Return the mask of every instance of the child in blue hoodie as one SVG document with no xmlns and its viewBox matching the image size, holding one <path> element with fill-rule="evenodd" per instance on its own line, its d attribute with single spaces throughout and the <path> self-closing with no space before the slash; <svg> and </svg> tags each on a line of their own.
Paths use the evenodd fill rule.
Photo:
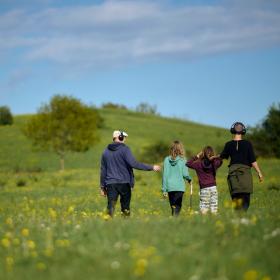
<svg viewBox="0 0 280 280">
<path fill-rule="evenodd" d="M 168 196 L 173 216 L 178 216 L 181 209 L 183 196 L 185 191 L 185 179 L 190 183 L 191 182 L 191 178 L 189 174 L 188 169 L 186 166 L 185 152 L 184 147 L 182 143 L 178 141 L 174 141 L 170 148 L 170 155 L 165 158 L 164 161 L 163 168 L 162 189 L 164 197 Z"/>
</svg>

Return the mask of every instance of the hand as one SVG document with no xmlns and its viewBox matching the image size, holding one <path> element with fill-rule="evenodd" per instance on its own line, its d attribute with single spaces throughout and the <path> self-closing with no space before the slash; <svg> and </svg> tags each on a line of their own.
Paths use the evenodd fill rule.
<svg viewBox="0 0 280 280">
<path fill-rule="evenodd" d="M 261 172 L 258 172 L 259 182 L 262 182 L 263 180 L 263 176 Z"/>
<path fill-rule="evenodd" d="M 217 155 L 213 155 L 215 156 L 212 156 L 208 159 L 211 161 L 220 157 Z"/>
<path fill-rule="evenodd" d="M 100 191 L 100 195 L 106 197 L 107 196 L 107 192 L 106 192 L 105 188 L 101 188 Z"/>
<path fill-rule="evenodd" d="M 203 152 L 201 151 L 197 154 L 197 158 L 200 158 L 203 154 Z"/>
<path fill-rule="evenodd" d="M 168 197 L 168 193 L 167 192 L 163 192 L 163 198 L 167 198 Z"/>
<path fill-rule="evenodd" d="M 153 167 L 153 171 L 158 172 L 162 169 L 161 168 L 159 165 L 154 165 Z"/>
</svg>

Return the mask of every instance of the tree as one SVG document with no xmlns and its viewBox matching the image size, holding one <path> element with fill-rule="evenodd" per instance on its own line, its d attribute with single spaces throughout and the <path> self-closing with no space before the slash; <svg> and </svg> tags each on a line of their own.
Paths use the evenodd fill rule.
<svg viewBox="0 0 280 280">
<path fill-rule="evenodd" d="M 13 117 L 11 112 L 9 108 L 10 107 L 5 106 L 1 106 L 0 109 L 0 125 L 12 125 L 13 123 Z"/>
<path fill-rule="evenodd" d="M 64 170 L 64 160 L 66 152 L 85 152 L 99 140 L 98 133 L 98 123 L 102 120 L 95 108 L 82 104 L 80 100 L 67 96 L 55 95 L 51 100 L 49 104 L 44 105 L 39 109 L 37 114 L 31 117 L 23 130 L 24 134 L 32 140 L 34 146 L 39 148 L 41 150 L 50 150 L 56 153 L 60 158 L 61 170 Z"/>
<path fill-rule="evenodd" d="M 270 107 L 267 115 L 262 123 L 254 128 L 250 130 L 248 138 L 253 142 L 257 154 L 265 157 L 269 157 L 274 156 L 280 158 L 280 103 L 277 105 L 273 105 Z"/>
<path fill-rule="evenodd" d="M 143 102 L 138 105 L 137 104 L 136 111 L 139 112 L 147 114 L 155 114 L 153 115 L 157 114 L 157 109 L 156 105 L 153 105 L 153 106 L 147 103 Z"/>
</svg>

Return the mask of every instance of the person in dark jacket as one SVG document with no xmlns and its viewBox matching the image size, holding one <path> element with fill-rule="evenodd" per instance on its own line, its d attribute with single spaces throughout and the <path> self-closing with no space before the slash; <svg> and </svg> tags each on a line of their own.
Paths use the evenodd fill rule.
<svg viewBox="0 0 280 280">
<path fill-rule="evenodd" d="M 128 136 L 126 132 L 117 130 L 113 132 L 113 143 L 109 144 L 102 155 L 101 162 L 101 168 L 100 181 L 101 195 L 107 196 L 108 201 L 107 210 L 108 208 L 108 213 L 112 218 L 118 198 L 119 194 L 120 196 L 121 210 L 123 215 L 128 216 L 130 215 L 130 211 L 131 189 L 134 185 L 134 178 L 133 169 L 148 171 L 160 171 L 160 166 L 156 165 L 151 166 L 143 163 L 137 162 L 128 146 L 124 144 L 125 141 Z"/>
<path fill-rule="evenodd" d="M 230 129 L 234 139 L 226 143 L 222 152 L 219 156 L 223 159 L 230 159 L 228 178 L 228 184 L 232 200 L 233 200 L 236 210 L 242 210 L 247 211 L 249 207 L 250 203 L 250 196 L 253 191 L 253 181 L 251 171 L 251 166 L 255 169 L 258 175 L 260 183 L 263 179 L 263 176 L 257 163 L 252 144 L 248 141 L 242 139 L 242 136 L 246 134 L 246 128 L 243 123 L 239 122 L 235 122 Z"/>
<path fill-rule="evenodd" d="M 187 161 L 186 165 L 190 168 L 195 170 L 197 174 L 199 180 L 200 190 L 200 210 L 202 214 L 206 214 L 210 211 L 211 213 L 216 214 L 218 209 L 218 196 L 216 180 L 216 174 L 217 170 L 222 164 L 222 159 L 214 157 L 214 149 L 210 146 L 206 146 L 198 155 L 194 157 Z"/>
</svg>

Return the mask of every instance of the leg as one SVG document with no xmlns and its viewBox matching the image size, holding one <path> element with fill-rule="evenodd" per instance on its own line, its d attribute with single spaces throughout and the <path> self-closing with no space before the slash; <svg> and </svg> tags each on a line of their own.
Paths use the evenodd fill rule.
<svg viewBox="0 0 280 280">
<path fill-rule="evenodd" d="M 107 186 L 107 195 L 108 203 L 107 207 L 108 213 L 112 218 L 114 213 L 116 202 L 117 204 L 118 196 L 118 192 L 115 184 L 112 184 Z"/>
<path fill-rule="evenodd" d="M 120 184 L 119 187 L 120 198 L 121 208 L 122 214 L 125 216 L 130 216 L 130 210 L 131 192 L 131 188 L 129 184 Z"/>
<path fill-rule="evenodd" d="M 182 200 L 184 192 L 178 191 L 174 191 L 172 192 L 168 192 L 170 205 L 172 210 L 172 215 L 174 216 L 178 216 L 180 212 L 182 204 Z"/>
<path fill-rule="evenodd" d="M 247 211 L 250 205 L 250 193 L 244 193 L 243 196 L 244 194 L 243 199 L 243 204 L 242 206 L 244 211 Z"/>
<path fill-rule="evenodd" d="M 168 192 L 169 201 L 172 212 L 172 216 L 174 216 L 175 212 L 175 193 L 173 190 L 172 192 Z"/>
<path fill-rule="evenodd" d="M 182 201 L 184 192 L 178 191 L 177 193 L 176 191 L 175 198 L 175 204 L 174 215 L 177 216 L 178 216 L 181 210 L 182 205 Z"/>
<path fill-rule="evenodd" d="M 250 193 L 238 193 L 236 194 L 232 194 L 232 202 L 233 200 L 235 210 L 240 210 L 247 211 L 249 207 L 250 203 Z"/>
<path fill-rule="evenodd" d="M 214 186 L 212 188 L 211 186 L 210 197 L 210 209 L 211 213 L 212 213 L 216 214 L 218 210 L 218 195 L 217 188 L 218 187 Z"/>
<path fill-rule="evenodd" d="M 200 189 L 200 211 L 202 214 L 206 214 L 210 209 L 210 193 L 209 188 L 204 188 Z"/>
</svg>

